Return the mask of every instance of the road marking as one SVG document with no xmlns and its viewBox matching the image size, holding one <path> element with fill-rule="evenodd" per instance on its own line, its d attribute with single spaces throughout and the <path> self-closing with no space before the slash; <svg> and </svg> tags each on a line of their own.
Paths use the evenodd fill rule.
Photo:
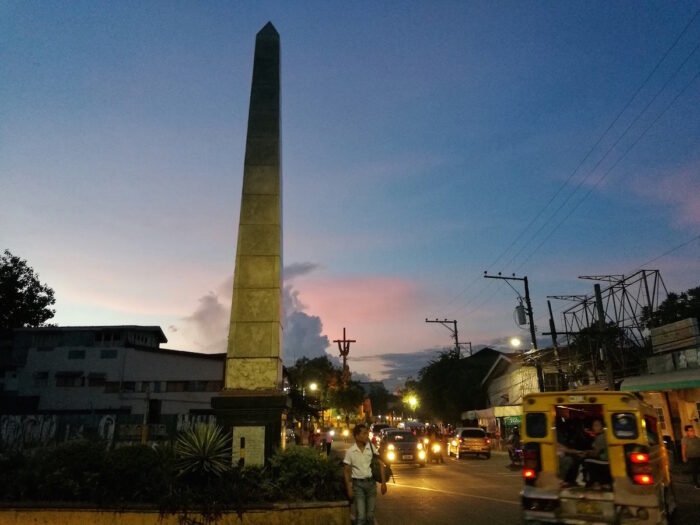
<svg viewBox="0 0 700 525">
<path fill-rule="evenodd" d="M 433 492 L 441 493 L 449 495 L 467 497 L 497 502 L 501 503 L 505 503 L 513 505 L 520 506 L 520 501 L 515 501 L 502 499 L 465 493 L 463 493 L 448 491 L 423 487 L 407 485 L 398 483 L 393 483 L 389 486 L 394 487 L 400 487 Z"/>
</svg>

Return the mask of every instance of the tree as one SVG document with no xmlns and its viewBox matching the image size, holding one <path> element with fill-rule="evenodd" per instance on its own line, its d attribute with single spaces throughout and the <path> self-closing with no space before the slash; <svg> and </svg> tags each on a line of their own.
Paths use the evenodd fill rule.
<svg viewBox="0 0 700 525">
<path fill-rule="evenodd" d="M 350 381 L 347 387 L 340 386 L 336 389 L 330 389 L 328 395 L 329 405 L 339 410 L 341 410 L 347 415 L 355 412 L 360 407 L 365 397 L 364 389 L 356 382 Z"/>
<path fill-rule="evenodd" d="M 0 259 L 0 331 L 8 331 L 15 328 L 40 326 L 53 317 L 56 312 L 49 307 L 55 304 L 54 291 L 46 285 L 40 283 L 38 276 L 25 260 L 13 255 L 9 250 L 5 250 Z"/>
<path fill-rule="evenodd" d="M 580 330 L 575 336 L 569 347 L 570 368 L 569 373 L 571 379 L 575 381 L 587 382 L 589 371 L 593 374 L 594 381 L 599 382 L 605 375 L 605 364 L 601 359 L 600 348 L 606 348 L 609 353 L 607 357 L 612 364 L 613 375 L 617 377 L 642 373 L 648 353 L 648 348 L 640 348 L 631 343 L 625 334 L 624 330 L 613 322 L 608 322 L 602 332 L 597 324 Z"/>
<path fill-rule="evenodd" d="M 678 294 L 672 292 L 668 294 L 666 299 L 661 303 L 655 311 L 650 311 L 648 307 L 645 307 L 642 313 L 641 320 L 648 328 L 652 328 L 675 322 L 683 319 L 692 318 L 700 319 L 700 286 L 699 286 Z"/>
<path fill-rule="evenodd" d="M 406 383 L 407 389 L 416 391 L 421 405 L 418 412 L 423 415 L 450 423 L 459 422 L 463 411 L 485 407 L 485 394 L 481 388 L 481 381 L 498 357 L 499 353 L 491 349 L 486 348 L 469 357 L 455 359 L 454 354 L 450 349 L 441 353 L 425 367 L 419 371 L 419 380 L 413 384 Z"/>
<path fill-rule="evenodd" d="M 388 412 L 389 404 L 395 397 L 382 385 L 375 385 L 371 386 L 368 396 L 371 402 L 373 413 L 380 414 L 385 414 Z"/>
</svg>

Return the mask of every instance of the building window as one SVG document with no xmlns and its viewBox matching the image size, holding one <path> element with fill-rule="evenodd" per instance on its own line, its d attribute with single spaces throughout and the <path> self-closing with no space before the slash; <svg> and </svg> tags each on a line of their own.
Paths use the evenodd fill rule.
<svg viewBox="0 0 700 525">
<path fill-rule="evenodd" d="M 48 382 L 49 372 L 35 372 L 33 376 L 34 382 L 34 387 L 48 387 Z"/>
<path fill-rule="evenodd" d="M 558 391 L 558 374 L 554 373 L 544 373 L 544 383 L 545 391 L 549 392 L 550 391 Z"/>
<path fill-rule="evenodd" d="M 182 392 L 186 391 L 187 383 L 186 381 L 168 381 L 166 384 L 166 392 Z"/>
<path fill-rule="evenodd" d="M 196 391 L 201 392 L 217 392 L 221 390 L 223 386 L 223 382 L 221 381 L 203 380 L 205 381 L 196 381 Z"/>
<path fill-rule="evenodd" d="M 84 385 L 82 373 L 73 373 L 69 372 L 61 373 L 60 372 L 56 374 L 56 387 L 80 387 Z"/>
<path fill-rule="evenodd" d="M 106 374 L 91 373 L 88 377 L 88 387 L 106 387 Z"/>
<path fill-rule="evenodd" d="M 126 381 L 121 383 L 121 391 L 124 392 L 136 392 L 136 382 L 130 381 Z"/>
<path fill-rule="evenodd" d="M 101 350 L 100 354 L 100 358 L 103 359 L 113 359 L 117 357 L 117 350 L 113 349 L 104 349 L 106 350 Z"/>
<path fill-rule="evenodd" d="M 111 381 L 109 382 L 105 382 L 105 393 L 118 393 L 119 391 L 119 382 L 115 381 Z"/>
<path fill-rule="evenodd" d="M 161 391 L 161 382 L 159 381 L 154 381 L 153 383 L 153 387 L 152 392 L 156 393 L 160 393 Z"/>
<path fill-rule="evenodd" d="M 68 353 L 68 359 L 85 359 L 85 354 L 86 356 L 85 350 L 70 350 Z"/>
</svg>

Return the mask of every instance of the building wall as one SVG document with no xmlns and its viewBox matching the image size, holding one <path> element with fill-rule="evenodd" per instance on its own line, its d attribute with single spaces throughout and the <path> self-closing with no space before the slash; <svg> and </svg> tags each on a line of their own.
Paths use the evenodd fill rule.
<svg viewBox="0 0 700 525">
<path fill-rule="evenodd" d="M 60 341 L 38 336 L 27 351 L 25 365 L 17 371 L 16 396 L 39 396 L 38 412 L 65 411 L 127 411 L 132 414 L 144 414 L 149 400 L 161 401 L 160 412 L 164 414 L 186 414 L 193 410 L 209 410 L 211 397 L 221 390 L 226 355 L 212 356 L 158 349 L 156 338 L 150 333 L 139 334 L 131 329 L 108 339 L 95 342 L 92 334 L 64 332 Z M 151 346 L 129 346 L 140 344 Z"/>
<path fill-rule="evenodd" d="M 518 404 L 522 402 L 523 396 L 529 393 L 538 391 L 537 373 L 535 367 L 523 366 L 512 362 L 503 374 L 491 380 L 487 389 L 487 395 L 489 407 Z"/>
</svg>

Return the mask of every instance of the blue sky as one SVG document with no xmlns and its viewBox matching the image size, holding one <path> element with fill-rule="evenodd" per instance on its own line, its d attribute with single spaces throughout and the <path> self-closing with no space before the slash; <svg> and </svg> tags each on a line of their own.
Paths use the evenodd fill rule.
<svg viewBox="0 0 700 525">
<path fill-rule="evenodd" d="M 581 274 L 623 274 L 694 238 L 647 268 L 660 269 L 669 291 L 700 285 L 700 55 L 698 2 L 0 2 L 0 246 L 26 259 L 57 294 L 55 322 L 64 325 L 109 324 L 158 324 L 165 330 L 171 348 L 210 352 L 222 348 L 234 258 L 255 33 L 270 20 L 281 34 L 285 264 L 310 263 L 287 280 L 289 310 L 305 314 L 288 337 L 305 341 L 311 355 L 342 334 L 343 325 L 358 342 L 351 349 L 355 370 L 381 377 L 392 370 L 381 354 L 414 354 L 450 344 L 448 330 L 423 322 L 426 317 L 456 318 L 463 338 L 477 345 L 497 343 L 519 331 L 512 321 L 515 295 L 507 286 L 480 278 L 482 271 L 528 274 L 538 328 L 545 331 L 546 294 L 592 293 L 592 282 L 576 279 Z M 297 345 L 288 356 L 304 353 Z"/>
</svg>

